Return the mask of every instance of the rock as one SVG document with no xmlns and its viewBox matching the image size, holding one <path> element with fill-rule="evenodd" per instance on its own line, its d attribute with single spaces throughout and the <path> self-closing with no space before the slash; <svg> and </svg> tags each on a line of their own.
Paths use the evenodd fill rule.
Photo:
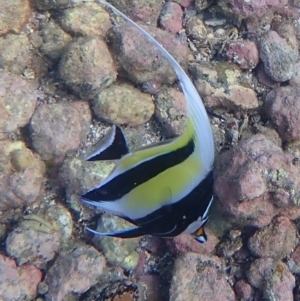
<svg viewBox="0 0 300 301">
<path fill-rule="evenodd" d="M 178 253 L 185 253 L 189 252 L 201 254 L 208 254 L 208 255 L 212 253 L 219 242 L 219 240 L 217 236 L 209 229 L 211 228 L 206 227 L 205 230 L 206 233 L 208 238 L 206 242 L 202 244 L 195 240 L 191 235 L 187 234 L 182 234 L 178 236 L 171 239 L 168 239 L 167 242 L 171 250 L 177 254 Z"/>
<path fill-rule="evenodd" d="M 111 23 L 109 15 L 105 8 L 97 3 L 87 2 L 88 3 L 83 3 L 75 7 L 64 10 L 63 14 L 59 20 L 62 27 L 68 32 L 72 33 L 73 35 L 94 36 L 100 36 L 104 38 L 107 32 L 111 27 Z"/>
<path fill-rule="evenodd" d="M 179 4 L 183 7 L 187 8 L 193 5 L 194 0 L 168 0 L 166 1 L 171 1 L 175 2 Z"/>
<path fill-rule="evenodd" d="M 18 268 L 14 260 L 1 254 L 0 255 L 0 299 L 4 301 L 28 301 L 32 300 L 36 297 L 37 293 L 37 287 L 42 278 L 42 272 L 34 266 L 30 264 L 26 264 L 19 267 Z"/>
<path fill-rule="evenodd" d="M 41 156 L 45 160 L 62 160 L 66 153 L 70 151 L 73 151 L 79 147 L 81 142 L 85 137 L 87 133 L 88 127 L 91 121 L 91 114 L 87 103 L 80 101 L 81 102 L 65 103 L 61 102 L 59 103 L 47 104 L 39 106 L 32 117 L 30 124 L 30 128 L 32 135 L 32 142 L 35 149 Z"/>
<path fill-rule="evenodd" d="M 127 270 L 134 270 L 138 264 L 139 258 L 139 254 L 134 250 L 138 249 L 140 237 L 135 238 L 121 239 L 121 238 L 98 236 L 96 234 L 92 240 L 95 247 L 103 252 L 104 255 L 110 264 L 115 265 L 119 265 L 123 268 Z M 123 230 L 132 227 L 132 224 L 127 222 L 119 217 L 108 214 L 103 214 L 98 220 L 97 227 L 96 231 L 101 232 L 111 232 Z"/>
<path fill-rule="evenodd" d="M 23 142 L 17 141 L 14 142 L 3 140 L 0 143 L 0 164 L 1 168 L 0 177 L 0 211 L 4 212 L 5 211 L 16 208 L 22 208 L 27 205 L 33 204 L 36 200 L 40 192 L 41 187 L 45 170 L 45 166 L 38 155 L 33 153 L 27 148 Z"/>
<path fill-rule="evenodd" d="M 76 93 L 78 93 L 84 97 L 92 98 L 104 88 L 107 87 L 115 81 L 117 74 L 115 65 L 106 45 L 100 38 L 80 38 L 75 42 L 70 44 L 67 50 L 62 57 L 60 62 L 59 71 L 60 75 L 67 85 L 71 87 Z"/>
<path fill-rule="evenodd" d="M 43 37 L 43 43 L 40 49 L 45 54 L 49 57 L 53 59 L 59 59 L 62 55 L 72 40 L 72 37 L 61 28 L 55 21 L 51 20 L 47 23 L 46 23 L 41 32 Z"/>
<path fill-rule="evenodd" d="M 160 276 L 153 274 L 150 274 L 139 277 L 137 284 L 139 293 L 139 301 L 152 301 L 163 300 L 164 296 L 162 294 L 162 282 L 163 282 Z"/>
<path fill-rule="evenodd" d="M 294 274 L 299 274 L 300 272 L 300 246 L 297 246 L 291 255 L 290 259 L 287 261 L 287 265 L 288 265 L 290 271 Z"/>
<path fill-rule="evenodd" d="M 299 56 L 298 49 L 294 49 L 286 40 L 279 36 L 277 32 L 273 31 L 269 31 L 261 40 L 259 49 L 260 57 L 264 64 L 265 71 L 273 80 L 281 82 L 289 80 L 293 74 L 293 66 L 297 61 Z"/>
<path fill-rule="evenodd" d="M 204 10 L 210 6 L 213 2 L 214 1 L 208 0 L 195 0 L 195 9 L 200 12 L 203 10 Z"/>
<path fill-rule="evenodd" d="M 289 82 L 290 86 L 298 86 L 299 88 L 300 84 L 300 62 L 298 61 L 297 63 L 293 65 L 293 74 Z"/>
<path fill-rule="evenodd" d="M 259 55 L 258 50 L 256 44 L 252 41 L 248 40 L 244 40 L 242 41 L 233 41 L 226 45 L 226 54 L 227 58 L 237 64 L 243 69 L 252 69 L 256 67 L 259 61 Z"/>
<path fill-rule="evenodd" d="M 183 11 L 182 10 L 179 4 L 178 4 L 174 2 L 167 2 L 164 6 L 161 12 L 161 14 L 159 20 L 160 26 L 164 29 L 174 34 L 179 32 L 182 28 Z"/>
<path fill-rule="evenodd" d="M 48 292 L 45 296 L 45 301 L 50 301 L 57 300 L 55 301 L 73 300 L 74 295 L 82 294 L 88 290 L 92 286 L 96 284 L 106 265 L 104 257 L 91 246 L 81 245 L 76 245 L 70 250 L 62 253 L 56 258 L 55 262 L 47 272 L 44 281 L 48 286 Z"/>
<path fill-rule="evenodd" d="M 278 133 L 283 141 L 290 142 L 300 140 L 300 129 L 299 125 L 300 105 L 299 92 L 300 94 L 300 87 L 295 87 L 288 86 L 284 87 L 279 87 L 269 92 L 265 100 L 265 105 L 266 111 L 275 126 Z"/>
<path fill-rule="evenodd" d="M 20 32 L 20 31 L 28 20 L 30 15 L 30 1 L 28 0 L 22 1 L 24 0 L 12 0 L 10 1 L 0 0 L 0 8 L 1 6 L 0 15 L 0 35 L 3 35 L 10 31 L 16 33 Z"/>
<path fill-rule="evenodd" d="M 150 119 L 154 112 L 154 105 L 151 96 L 148 94 L 143 93 L 129 84 L 125 83 L 116 83 L 101 91 L 93 101 L 93 111 L 98 118 L 103 119 L 115 124 L 124 124 L 134 126 L 145 123 Z"/>
<path fill-rule="evenodd" d="M 186 25 L 186 31 L 187 35 L 196 40 L 200 42 L 205 42 L 205 41 L 207 38 L 207 30 L 202 20 L 196 16 L 190 16 L 192 17 L 188 18 L 185 25 Z"/>
<path fill-rule="evenodd" d="M 296 234 L 296 230 L 294 226 L 287 217 L 283 216 L 276 216 L 272 221 L 267 227 L 256 231 L 254 235 L 249 239 L 248 243 L 248 247 L 253 255 L 260 257 L 268 257 L 276 259 L 281 259 L 289 255 L 296 246 L 297 239 Z"/>
<path fill-rule="evenodd" d="M 232 220 L 243 225 L 250 225 L 258 227 L 262 227 L 268 225 L 273 217 L 279 212 L 286 214 L 294 220 L 300 213 L 297 204 L 298 196 L 300 192 L 300 183 L 297 176 L 299 172 L 297 166 L 293 165 L 293 156 L 282 151 L 282 149 L 269 140 L 262 134 L 251 136 L 251 137 L 240 142 L 234 150 L 221 154 L 216 163 L 215 174 L 215 191 L 219 198 L 220 202 L 220 209 L 225 213 L 230 214 Z"/>
<path fill-rule="evenodd" d="M 226 281 L 222 266 L 218 258 L 214 257 L 209 257 L 192 253 L 185 253 L 176 259 L 173 271 L 173 276 L 171 281 L 170 294 L 170 301 L 188 301 L 201 300 L 203 301 L 236 300 L 233 290 L 227 281 Z"/>
<path fill-rule="evenodd" d="M 187 115 L 186 106 L 186 101 L 183 93 L 176 89 L 171 87 L 167 87 L 162 89 L 161 89 L 155 98 L 155 116 L 161 124 L 167 136 L 170 137 L 178 136 L 182 134 L 186 126 L 186 113 Z"/>
<path fill-rule="evenodd" d="M 37 103 L 38 93 L 37 89 L 37 85 L 33 82 L 28 81 L 23 79 L 19 76 L 8 73 L 4 71 L 0 72 L 0 113 L 1 117 L 0 122 L 0 132 L 10 132 L 14 131 L 20 127 L 25 126 L 29 121 L 33 113 Z"/>
<path fill-rule="evenodd" d="M 160 13 L 163 6 L 164 1 L 160 0 L 133 0 L 129 2 L 126 0 L 113 0 L 109 2 L 125 14 L 134 21 L 142 21 L 142 22 L 156 27 L 158 19 Z"/>
<path fill-rule="evenodd" d="M 205 99 L 206 103 L 209 107 L 222 107 L 229 108 L 233 110 L 239 109 L 246 110 L 258 108 L 258 100 L 255 93 L 248 83 L 245 82 L 239 69 L 234 65 L 230 63 L 220 62 L 215 62 L 213 63 L 195 63 L 191 64 L 189 69 L 191 73 L 196 88 L 203 99 Z"/>
<path fill-rule="evenodd" d="M 262 258 L 256 260 L 251 264 L 250 268 L 247 272 L 247 276 L 251 284 L 255 287 L 260 289 L 263 293 L 265 300 L 291 301 L 293 300 L 293 290 L 295 286 L 295 278 L 290 272 L 287 267 L 283 262 L 279 261 L 275 261 L 269 258 Z"/>
<path fill-rule="evenodd" d="M 28 66 L 30 66 L 33 59 L 33 53 L 31 49 L 31 45 L 29 40 L 26 35 L 8 34 L 0 38 L 0 67 L 11 73 L 18 75 L 22 75 L 25 71 Z"/>
<path fill-rule="evenodd" d="M 242 279 L 236 282 L 234 287 L 237 297 L 241 299 L 242 300 L 248 301 L 253 300 L 254 294 L 254 290 L 249 283 Z"/>
<path fill-rule="evenodd" d="M 257 0 L 248 1 L 240 0 L 226 0 L 217 3 L 220 8 L 226 15 L 240 19 L 243 19 L 254 15 L 258 17 L 261 17 L 271 10 L 279 8 L 283 8 L 288 2 L 288 0 L 269 0 L 265 1 Z"/>
<path fill-rule="evenodd" d="M 78 0 L 74 1 L 75 0 L 54 0 L 56 1 L 48 0 L 33 0 L 31 1 L 37 10 L 47 10 L 58 9 L 62 9 L 70 7 L 73 7 L 75 2 L 78 3 L 82 2 L 82 0 Z"/>
<path fill-rule="evenodd" d="M 161 83 L 167 83 L 172 84 L 176 78 L 176 74 L 170 65 L 153 44 L 149 43 L 135 28 L 125 23 L 123 26 L 113 28 L 113 29 L 109 34 L 109 39 L 112 44 L 112 48 L 120 64 L 126 72 L 128 77 L 134 82 L 139 84 L 150 81 L 155 81 Z M 187 45 L 183 44 L 171 34 L 163 30 L 150 26 L 140 25 L 151 35 L 169 51 L 183 68 L 187 68 L 188 59 L 190 52 Z"/>
</svg>

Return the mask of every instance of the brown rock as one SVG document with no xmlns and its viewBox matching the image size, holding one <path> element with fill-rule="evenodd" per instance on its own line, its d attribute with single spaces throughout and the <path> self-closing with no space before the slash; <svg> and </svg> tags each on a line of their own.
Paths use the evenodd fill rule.
<svg viewBox="0 0 300 301">
<path fill-rule="evenodd" d="M 285 87 L 280 87 L 272 90 L 267 96 L 265 100 L 265 105 L 266 111 L 276 128 L 282 140 L 287 142 L 291 142 L 296 140 L 300 140 L 300 129 L 299 125 L 300 107 L 300 87 L 292 87 L 289 86 Z"/>
<path fill-rule="evenodd" d="M 59 59 L 62 55 L 72 40 L 72 37 L 61 28 L 55 21 L 51 20 L 47 23 L 46 23 L 41 32 L 42 34 L 44 43 L 42 45 L 40 49 L 44 53 L 49 57 L 53 59 Z"/>
<path fill-rule="evenodd" d="M 37 8 L 36 9 L 44 11 L 44 10 L 59 9 L 66 8 L 74 6 L 74 1 L 72 0 L 54 0 L 56 1 L 48 0 L 32 0 L 33 5 Z M 75 2 L 80 1 L 82 0 L 78 0 Z"/>
<path fill-rule="evenodd" d="M 0 0 L 0 35 L 5 34 L 10 31 L 17 33 L 21 30 L 29 18 L 30 12 L 30 0 L 9 0 L 11 1 Z"/>
<path fill-rule="evenodd" d="M 172 137 L 177 136 L 182 134 L 185 128 L 186 124 L 186 101 L 183 93 L 171 87 L 161 89 L 155 98 L 155 116 L 162 125 L 164 129 L 167 136 Z"/>
<path fill-rule="evenodd" d="M 175 72 L 168 62 L 160 53 L 155 46 L 146 40 L 137 30 L 128 24 L 124 24 L 123 26 L 113 28 L 109 35 L 109 39 L 111 40 L 114 52 L 118 58 L 121 65 L 126 72 L 128 77 L 133 81 L 137 83 L 142 83 L 150 81 L 156 81 L 160 83 L 173 83 L 176 78 Z M 190 52 L 187 45 L 183 44 L 170 33 L 154 27 L 142 25 L 142 27 L 169 51 L 184 69 L 187 65 Z"/>
<path fill-rule="evenodd" d="M 222 154 L 216 164 L 216 172 L 215 189 L 220 201 L 221 210 L 231 215 L 234 220 L 244 225 L 251 225 L 259 227 L 268 225 L 273 217 L 279 212 L 279 205 L 281 211 L 289 214 L 287 207 L 293 209 L 294 213 L 293 218 L 300 213 L 299 209 L 296 205 L 300 190 L 300 183 L 298 180 L 298 168 L 292 164 L 293 158 L 290 154 L 282 152 L 282 149 L 262 135 L 256 135 L 242 141 L 234 150 Z M 286 192 L 286 200 L 283 204 L 275 200 L 282 195 L 282 189 Z"/>
<path fill-rule="evenodd" d="M 0 255 L 0 299 L 4 301 L 28 301 L 32 300 L 36 297 L 37 293 L 37 287 L 42 278 L 42 272 L 32 265 L 28 264 L 23 265 L 18 268 L 14 260 L 1 254 Z"/>
<path fill-rule="evenodd" d="M 296 230 L 294 226 L 287 217 L 283 216 L 276 216 L 272 221 L 267 227 L 257 231 L 248 241 L 248 247 L 252 253 L 256 256 L 261 257 L 268 257 L 276 259 L 281 259 L 286 256 L 290 254 L 296 245 L 297 239 L 296 234 Z"/>
<path fill-rule="evenodd" d="M 60 62 L 59 71 L 60 75 L 67 85 L 71 87 L 76 92 L 83 96 L 90 98 L 94 97 L 97 93 L 115 81 L 117 73 L 111 56 L 105 43 L 100 38 L 81 38 L 69 45 L 67 50 L 62 57 Z"/>
<path fill-rule="evenodd" d="M 75 7 L 64 10 L 63 14 L 60 18 L 60 23 L 65 30 L 73 34 L 87 36 L 98 36 L 105 37 L 107 32 L 111 28 L 111 23 L 109 15 L 105 8 L 97 3 L 88 2 L 86 3 L 82 3 Z"/>
<path fill-rule="evenodd" d="M 249 301 L 253 299 L 254 295 L 254 290 L 249 283 L 244 280 L 240 280 L 238 281 L 237 281 L 234 288 L 237 295 L 237 297 L 241 298 L 241 299 L 246 301 L 249 300 Z"/>
<path fill-rule="evenodd" d="M 187 35 L 191 37 L 193 39 L 203 42 L 207 39 L 207 30 L 202 20 L 196 16 L 192 16 L 186 20 L 186 31 Z"/>
<path fill-rule="evenodd" d="M 36 106 L 38 96 L 37 85 L 29 81 L 22 79 L 20 76 L 14 75 L 0 70 L 0 132 L 10 132 L 14 131 L 18 128 L 26 125 L 29 121 L 33 113 Z"/>
<path fill-rule="evenodd" d="M 45 170 L 45 166 L 38 155 L 33 153 L 28 149 L 26 147 L 24 143 L 19 141 L 12 142 L 3 140 L 4 141 L 0 141 L 0 164 L 1 168 L 0 177 L 0 210 L 4 211 L 15 208 L 22 208 L 26 205 L 29 205 L 36 201 L 39 194 L 42 183 Z"/>
<path fill-rule="evenodd" d="M 182 10 L 179 4 L 178 4 L 174 2 L 167 2 L 164 6 L 161 13 L 159 20 L 160 26 L 164 29 L 172 33 L 178 33 L 182 28 L 183 11 Z"/>
<path fill-rule="evenodd" d="M 71 103 L 58 103 L 42 105 L 37 108 L 31 120 L 30 127 L 32 134 L 33 134 L 32 139 L 34 147 L 44 160 L 49 160 L 54 159 L 61 160 L 68 151 L 72 151 L 76 149 L 80 146 L 81 141 L 85 138 L 91 118 L 90 110 L 87 103 L 83 102 L 75 102 Z"/>
<path fill-rule="evenodd" d="M 208 257 L 192 253 L 187 253 L 176 259 L 173 271 L 173 277 L 171 281 L 170 294 L 170 301 L 190 301 L 201 300 L 203 301 L 236 300 L 233 290 L 227 281 L 226 281 L 223 269 L 218 258 L 214 257 Z"/>
<path fill-rule="evenodd" d="M 101 91 L 93 101 L 93 111 L 98 118 L 103 119 L 115 124 L 124 124 L 134 126 L 145 123 L 150 119 L 154 112 L 154 105 L 151 96 L 148 94 L 143 93 L 129 84 L 125 83 L 118 84 L 114 84 L 107 88 Z"/>
<path fill-rule="evenodd" d="M 256 259 L 251 265 L 247 273 L 248 280 L 253 286 L 260 289 L 263 293 L 265 298 L 268 300 L 290 301 L 294 300 L 293 297 L 293 289 L 295 286 L 295 278 L 290 272 L 287 267 L 283 262 L 279 261 L 275 261 L 269 258 Z"/>
<path fill-rule="evenodd" d="M 70 300 L 75 295 L 81 294 L 87 291 L 89 288 L 97 283 L 99 277 L 103 272 L 105 265 L 105 260 L 103 256 L 91 246 L 77 245 L 74 248 L 66 252 L 60 254 L 57 258 L 54 264 L 48 271 L 44 280 L 49 289 L 46 295 L 46 301 L 50 301 L 54 300 L 59 301 Z"/>
<path fill-rule="evenodd" d="M 242 41 L 234 41 L 227 44 L 226 49 L 226 54 L 227 58 L 237 64 L 243 69 L 252 69 L 256 67 L 259 61 L 259 55 L 257 47 L 255 43 L 249 40 L 244 40 Z"/>
<path fill-rule="evenodd" d="M 153 301 L 162 300 L 163 296 L 163 282 L 160 276 L 152 274 L 148 274 L 150 275 L 145 275 L 141 276 L 138 280 L 137 285 L 139 289 L 139 301 Z M 165 290 L 166 292 L 166 287 Z"/>
</svg>

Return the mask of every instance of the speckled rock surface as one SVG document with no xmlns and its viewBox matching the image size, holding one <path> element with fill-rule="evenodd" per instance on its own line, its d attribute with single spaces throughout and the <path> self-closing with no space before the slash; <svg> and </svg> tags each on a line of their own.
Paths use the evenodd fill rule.
<svg viewBox="0 0 300 301">
<path fill-rule="evenodd" d="M 276 216 L 272 221 L 267 227 L 257 231 L 248 241 L 248 247 L 252 254 L 259 257 L 270 257 L 276 259 L 281 259 L 285 257 L 290 254 L 296 245 L 297 239 L 296 234 L 296 230 L 294 226 L 287 217 L 283 216 Z"/>
<path fill-rule="evenodd" d="M 192 16 L 186 20 L 186 31 L 187 35 L 191 37 L 193 39 L 203 42 L 206 40 L 207 36 L 207 30 L 202 20 L 196 16 Z"/>
<path fill-rule="evenodd" d="M 172 33 L 178 33 L 182 28 L 183 11 L 182 10 L 179 4 L 178 4 L 174 2 L 167 2 L 164 6 L 161 13 L 159 20 L 160 26 L 164 29 Z"/>
<path fill-rule="evenodd" d="M 107 259 L 110 264 L 119 265 L 127 270 L 133 270 L 137 266 L 139 258 L 138 253 L 135 251 L 138 247 L 140 238 L 133 238 L 125 239 L 110 237 L 103 237 L 95 235 L 92 241 L 94 245 L 97 249 L 101 250 Z M 127 222 L 119 217 L 113 216 L 109 214 L 103 214 L 98 220 L 96 231 L 101 232 L 112 232 L 127 229 L 132 227 L 132 224 Z"/>
<path fill-rule="evenodd" d="M 150 119 L 154 112 L 154 105 L 151 96 L 142 92 L 131 85 L 126 83 L 116 83 L 101 91 L 93 101 L 93 111 L 98 118 L 106 120 L 115 124 L 124 124 L 134 126 L 145 123 Z"/>
<path fill-rule="evenodd" d="M 230 42 L 226 47 L 226 56 L 231 60 L 238 65 L 243 69 L 251 69 L 256 67 L 259 62 L 259 54 L 258 49 L 256 45 L 257 44 L 252 41 L 248 40 L 244 40 L 242 41 L 238 41 Z"/>
<path fill-rule="evenodd" d="M 293 289 L 295 286 L 295 278 L 290 272 L 287 267 L 283 262 L 279 261 L 275 261 L 269 258 L 265 258 L 261 259 L 258 259 L 253 262 L 247 272 L 247 276 L 250 283 L 255 287 L 260 289 L 267 301 L 268 300 L 289 301 L 295 300 L 293 298 Z"/>
<path fill-rule="evenodd" d="M 186 125 L 186 102 L 183 93 L 176 89 L 171 87 L 166 87 L 161 89 L 155 98 L 155 116 L 160 123 L 161 123 L 163 128 L 165 132 L 168 137 L 173 137 L 182 134 Z"/>
<path fill-rule="evenodd" d="M 256 135 L 243 141 L 232 151 L 223 153 L 217 161 L 216 166 L 216 172 L 215 191 L 219 198 L 221 210 L 231 215 L 234 220 L 239 222 L 244 225 L 253 225 L 259 227 L 265 226 L 269 224 L 271 220 L 280 210 L 287 213 L 293 220 L 299 213 L 299 207 L 295 206 L 300 190 L 300 184 L 298 180 L 298 167 L 293 165 L 293 156 L 284 152 L 276 145 L 262 135 Z M 287 208 L 292 208 L 293 216 L 291 214 Z"/>
<path fill-rule="evenodd" d="M 133 0 L 129 2 L 126 0 L 113 0 L 109 2 L 128 16 L 135 21 L 141 21 L 146 24 L 149 24 L 153 26 L 156 26 L 159 15 L 161 10 L 163 6 L 163 0 Z"/>
<path fill-rule="evenodd" d="M 0 210 L 5 211 L 14 208 L 21 208 L 27 205 L 34 203 L 39 195 L 45 170 L 45 167 L 39 156 L 27 148 L 23 142 L 19 141 L 12 142 L 3 140 L 4 141 L 0 141 L 0 164 L 1 168 L 0 177 Z"/>
<path fill-rule="evenodd" d="M 109 34 L 109 39 L 111 40 L 113 50 L 117 57 L 119 62 L 131 80 L 137 83 L 143 83 L 152 80 L 164 83 L 173 83 L 176 77 L 174 71 L 153 45 L 140 35 L 136 29 L 126 24 L 114 28 Z M 143 28 L 154 37 L 171 53 L 184 69 L 187 65 L 190 52 L 186 44 L 182 43 L 171 34 L 160 29 L 150 26 L 142 25 Z"/>
<path fill-rule="evenodd" d="M 51 20 L 42 28 L 41 34 L 42 33 L 44 43 L 42 45 L 40 49 L 45 54 L 49 57 L 53 59 L 59 59 L 62 55 L 72 40 L 72 37 L 61 28 L 55 21 Z"/>
<path fill-rule="evenodd" d="M 56 9 L 62 8 L 62 9 L 70 7 L 73 7 L 75 3 L 73 0 L 58 0 L 54 1 L 50 0 L 32 0 L 32 2 L 35 8 L 39 10 L 43 10 Z M 78 0 L 75 2 L 79 3 L 83 1 L 82 0 Z"/>
<path fill-rule="evenodd" d="M 110 18 L 108 13 L 102 6 L 95 2 L 86 2 L 88 3 L 83 3 L 73 8 L 66 9 L 63 14 L 59 21 L 62 27 L 68 32 L 72 33 L 73 35 L 94 36 L 100 36 L 104 37 L 111 26 Z"/>
<path fill-rule="evenodd" d="M 77 299 L 76 295 L 87 291 L 91 286 L 95 284 L 101 275 L 106 264 L 103 256 L 91 246 L 79 245 L 75 245 L 74 248 L 60 254 L 57 258 L 54 264 L 48 271 L 45 277 L 44 281 L 48 286 L 48 292 L 45 297 L 45 301 L 50 301 L 54 300 L 58 301 L 73 300 Z"/>
<path fill-rule="evenodd" d="M 18 35 L 14 34 L 8 34 L 0 37 L 0 67 L 10 72 L 21 76 L 29 65 L 33 58 L 33 54 L 31 50 L 31 45 L 29 40 L 27 36 L 22 34 Z"/>
<path fill-rule="evenodd" d="M 0 113 L 1 117 L 0 122 L 0 132 L 12 132 L 28 123 L 35 109 L 37 102 L 38 94 L 37 87 L 37 83 L 35 82 L 28 81 L 20 77 L 21 76 L 11 74 L 4 71 L 0 71 Z"/>
<path fill-rule="evenodd" d="M 193 4 L 194 0 L 169 0 L 167 1 L 172 1 L 177 3 L 181 5 L 183 7 L 189 7 Z"/>
<path fill-rule="evenodd" d="M 274 124 L 278 133 L 283 141 L 289 142 L 296 141 L 300 140 L 300 129 L 299 125 L 300 105 L 300 87 L 292 87 L 289 86 L 285 87 L 280 87 L 272 90 L 266 97 L 265 102 L 266 111 L 270 118 Z"/>
<path fill-rule="evenodd" d="M 269 31 L 263 38 L 260 42 L 259 53 L 260 51 L 260 57 L 264 64 L 265 71 L 273 80 L 281 82 L 289 80 L 293 74 L 293 65 L 297 62 L 299 55 L 298 50 L 293 47 L 283 38 L 275 31 Z"/>
<path fill-rule="evenodd" d="M 230 285 L 223 276 L 224 274 L 221 263 L 217 257 L 209 257 L 192 253 L 187 253 L 176 259 L 173 271 L 173 276 L 170 289 L 170 301 L 192 301 L 196 300 L 211 301 L 227 300 L 234 301 L 236 300 L 235 295 Z"/>
<path fill-rule="evenodd" d="M 237 281 L 234 288 L 235 290 L 235 292 L 238 298 L 241 298 L 241 300 L 249 300 L 253 299 L 254 295 L 254 290 L 249 283 L 244 280 L 241 280 Z"/>
<path fill-rule="evenodd" d="M 8 32 L 12 32 L 16 33 L 20 31 L 27 21 L 28 21 L 30 13 L 30 0 L 13 0 L 9 1 L 1 0 L 0 3 L 0 35 L 6 34 Z"/>
<path fill-rule="evenodd" d="M 33 146 L 43 159 L 48 160 L 55 159 L 60 161 L 68 151 L 72 151 L 78 148 L 83 138 L 85 138 L 91 118 L 90 110 L 86 102 L 73 102 L 71 103 L 57 103 L 39 106 L 32 117 L 30 124 L 31 133 L 33 134 L 32 139 Z"/>
<path fill-rule="evenodd" d="M 214 63 L 195 63 L 191 64 L 189 69 L 195 84 L 196 88 L 201 96 L 205 100 L 209 107 L 222 107 L 231 108 L 235 110 L 238 108 L 246 110 L 250 109 L 254 109 L 258 107 L 258 100 L 256 94 L 246 81 L 241 77 L 241 73 L 238 68 L 231 64 L 223 62 L 216 62 Z"/>
<path fill-rule="evenodd" d="M 62 57 L 60 62 L 59 71 L 60 75 L 67 85 L 71 87 L 75 92 L 80 94 L 81 96 L 91 98 L 95 96 L 99 91 L 108 86 L 116 80 L 116 69 L 111 56 L 105 43 L 99 38 L 80 38 L 75 42 L 70 44 L 67 50 Z"/>
<path fill-rule="evenodd" d="M 42 272 L 34 266 L 30 264 L 26 264 L 19 267 L 18 268 L 14 260 L 1 254 L 0 255 L 0 299 L 4 301 L 30 301 L 37 296 L 37 287 L 42 278 Z"/>
</svg>

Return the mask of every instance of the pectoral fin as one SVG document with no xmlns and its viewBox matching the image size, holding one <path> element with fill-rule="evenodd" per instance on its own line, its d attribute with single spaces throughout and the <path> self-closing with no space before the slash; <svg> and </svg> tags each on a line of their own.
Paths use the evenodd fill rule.
<svg viewBox="0 0 300 301">
<path fill-rule="evenodd" d="M 116 160 L 129 153 L 129 149 L 126 142 L 125 138 L 120 127 L 114 125 L 107 133 L 94 147 L 92 151 L 85 156 L 85 160 L 89 161 L 110 160 Z"/>
<path fill-rule="evenodd" d="M 136 227 L 135 228 L 131 228 L 127 230 L 112 232 L 98 232 L 89 228 L 86 228 L 88 231 L 96 235 L 111 237 L 126 238 L 130 238 L 139 237 L 143 235 L 147 234 L 142 228 Z"/>
</svg>

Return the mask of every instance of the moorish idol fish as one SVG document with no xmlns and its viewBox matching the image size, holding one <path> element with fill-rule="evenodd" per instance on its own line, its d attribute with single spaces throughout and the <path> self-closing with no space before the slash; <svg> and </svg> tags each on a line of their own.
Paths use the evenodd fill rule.
<svg viewBox="0 0 300 301">
<path fill-rule="evenodd" d="M 187 103 L 187 124 L 182 136 L 140 149 L 130 153 L 120 127 L 113 126 L 106 136 L 96 146 L 94 151 L 86 156 L 86 160 L 119 159 L 113 170 L 99 185 L 82 196 L 82 200 L 86 203 L 108 211 L 132 223 L 134 227 L 126 230 L 109 233 L 101 233 L 88 228 L 90 232 L 98 235 L 125 238 L 136 237 L 147 234 L 163 237 L 174 237 L 184 232 L 192 235 L 200 242 L 206 242 L 206 236 L 203 228 L 208 219 L 208 212 L 213 199 L 213 181 L 214 143 L 211 126 L 205 109 L 201 99 L 190 79 L 174 58 L 169 54 L 167 50 L 142 28 L 106 1 L 97 0 L 107 6 L 134 26 L 149 41 L 154 44 L 163 56 L 170 62 L 176 73 Z"/>
</svg>

